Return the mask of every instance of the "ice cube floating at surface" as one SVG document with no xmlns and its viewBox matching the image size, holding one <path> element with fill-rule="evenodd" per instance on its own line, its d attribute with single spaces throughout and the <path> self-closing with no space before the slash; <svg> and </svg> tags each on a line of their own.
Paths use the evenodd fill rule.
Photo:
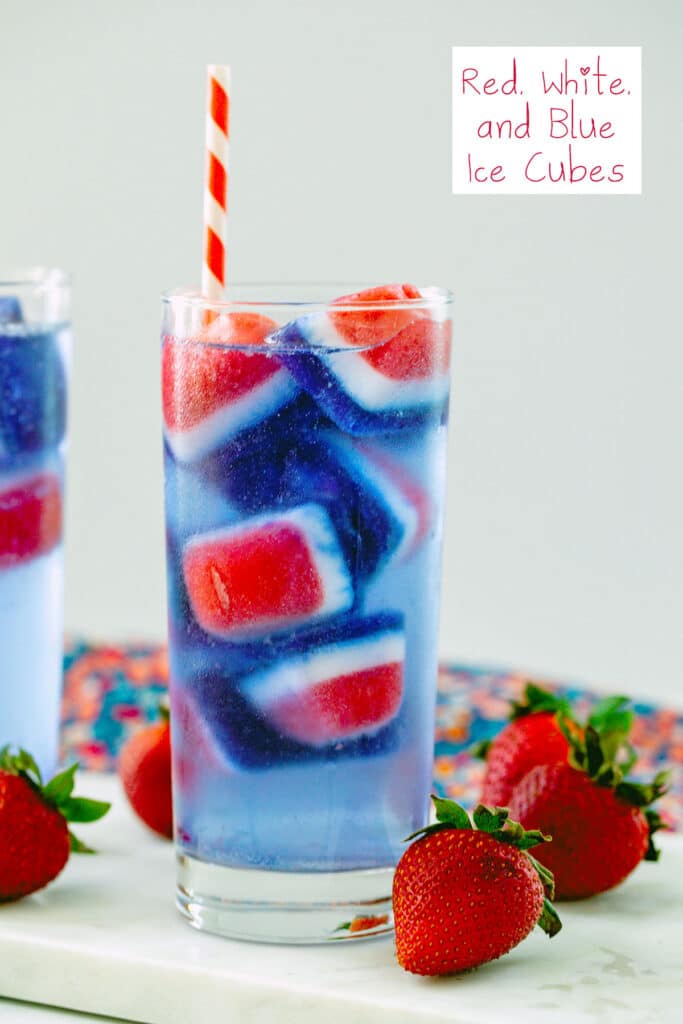
<svg viewBox="0 0 683 1024">
<path fill-rule="evenodd" d="M 162 351 L 162 405 L 166 440 L 176 458 L 185 462 L 203 457 L 243 431 L 266 419 L 294 397 L 299 388 L 275 355 L 249 349 L 261 344 L 278 325 L 267 317 L 250 313 L 230 313 L 221 315 L 199 332 L 196 339 L 181 340 L 170 337 L 165 339 Z"/>
<path fill-rule="evenodd" d="M 306 314 L 292 321 L 274 335 L 274 340 L 281 346 L 282 360 L 299 383 L 339 427 L 354 436 L 402 429 L 442 410 L 448 396 L 449 378 L 450 322 L 437 319 L 425 308 L 409 308 L 410 301 L 421 299 L 420 291 L 409 285 L 378 287 L 335 300 L 326 311 Z M 372 304 L 397 302 L 397 308 L 372 309 Z M 345 303 L 368 304 L 369 310 L 343 308 Z"/>
</svg>

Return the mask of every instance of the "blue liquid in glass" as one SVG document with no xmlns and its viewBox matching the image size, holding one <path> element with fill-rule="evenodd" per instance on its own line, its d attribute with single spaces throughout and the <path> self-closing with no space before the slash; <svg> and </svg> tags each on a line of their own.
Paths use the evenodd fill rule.
<svg viewBox="0 0 683 1024">
<path fill-rule="evenodd" d="M 0 311 L 0 745 L 22 746 L 33 754 L 45 776 L 49 777 L 57 766 L 59 713 L 62 680 L 63 578 L 62 510 L 65 450 L 67 369 L 70 340 L 68 328 L 37 329 L 24 326 L 17 305 L 4 298 Z"/>
<path fill-rule="evenodd" d="M 178 847 L 192 857 L 228 866 L 306 872 L 382 868 L 396 864 L 407 835 L 425 823 L 431 782 L 446 438 L 445 400 L 402 428 L 352 435 L 327 416 L 305 392 L 209 454 L 179 458 L 169 443 L 165 447 L 170 668 L 174 759 L 174 806 Z M 220 636 L 207 627 L 192 595 L 186 554 L 195 543 L 278 516 L 311 504 L 323 509 L 333 527 L 354 594 L 348 604 L 318 619 L 251 635 Z M 403 650 L 401 701 L 385 722 L 325 743 L 290 718 L 285 727 L 253 698 L 265 676 L 274 679 L 270 692 L 278 694 L 277 672 L 293 671 L 323 646 L 334 664 L 353 663 L 355 644 L 400 633 Z M 180 402 L 192 392 L 193 378 L 177 380 Z M 328 709 L 335 720 L 343 720 L 345 708 Z"/>
</svg>

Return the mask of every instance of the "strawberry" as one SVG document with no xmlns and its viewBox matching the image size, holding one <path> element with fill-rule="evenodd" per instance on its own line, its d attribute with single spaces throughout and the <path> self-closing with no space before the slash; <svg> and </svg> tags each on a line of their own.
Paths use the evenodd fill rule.
<svg viewBox="0 0 683 1024">
<path fill-rule="evenodd" d="M 650 804 L 666 791 L 666 773 L 659 773 L 651 784 L 639 784 L 624 778 L 635 758 L 635 753 L 623 760 L 618 734 L 600 731 L 589 724 L 582 735 L 577 734 L 560 718 L 570 749 L 569 760 L 533 767 L 516 786 L 510 799 L 510 812 L 524 824 L 553 832 L 553 845 L 539 853 L 539 859 L 555 876 L 557 898 L 564 900 L 582 899 L 618 886 L 644 859 L 657 860 L 659 855 L 652 842 L 652 835 L 664 825 Z"/>
<path fill-rule="evenodd" d="M 558 714 L 563 714 L 567 723 L 572 723 L 578 732 L 584 727 L 572 718 L 568 702 L 529 682 L 526 687 L 523 701 L 512 704 L 509 724 L 489 743 L 480 744 L 476 752 L 487 759 L 481 798 L 486 805 L 508 805 L 515 784 L 535 765 L 565 760 L 570 752 L 568 742 L 558 723 Z M 627 698 L 618 696 L 608 698 L 597 705 L 588 722 L 607 731 L 621 732 L 625 738 L 632 724 L 632 713 L 626 710 Z"/>
<path fill-rule="evenodd" d="M 170 729 L 168 711 L 162 706 L 160 721 L 144 728 L 133 735 L 122 748 L 119 759 L 119 773 L 124 790 L 133 809 L 138 816 L 150 829 L 167 838 L 173 838 Z"/>
<path fill-rule="evenodd" d="M 466 810 L 453 802 L 433 796 L 438 821 L 408 838 L 420 837 L 404 853 L 396 869 L 393 887 L 393 903 L 398 961 L 405 970 L 422 975 L 450 974 L 472 968 L 504 955 L 525 938 L 537 924 L 552 938 L 562 926 L 549 900 L 553 892 L 552 875 L 527 852 L 531 847 L 550 840 L 539 831 L 526 832 L 517 822 L 509 820 L 507 809 L 478 806 L 473 813 L 474 829 Z"/>
<path fill-rule="evenodd" d="M 88 853 L 94 852 L 70 832 L 67 822 L 88 822 L 101 818 L 109 809 L 109 803 L 71 796 L 78 764 L 73 765 L 44 785 L 38 767 L 30 754 L 23 750 L 13 755 L 9 746 L 0 749 L 0 898 L 0 902 L 14 901 L 44 887 L 61 873 L 71 852 Z"/>
</svg>

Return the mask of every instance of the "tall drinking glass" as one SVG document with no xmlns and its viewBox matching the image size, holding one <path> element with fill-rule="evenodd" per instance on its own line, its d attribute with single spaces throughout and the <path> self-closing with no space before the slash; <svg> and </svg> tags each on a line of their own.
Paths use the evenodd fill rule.
<svg viewBox="0 0 683 1024">
<path fill-rule="evenodd" d="M 187 290 L 163 297 L 162 364 L 172 734 L 179 907 L 194 926 L 231 936 L 272 941 L 309 942 L 377 934 L 391 929 L 391 879 L 406 836 L 427 822 L 432 763 L 452 298 L 440 289 L 395 285 L 361 291 L 332 301 L 338 289 L 238 289 L 223 302 L 213 302 Z"/>
<path fill-rule="evenodd" d="M 57 270 L 37 269 L 5 275 L 0 280 L 0 745 L 20 745 L 32 753 L 44 774 L 50 776 L 57 766 L 63 647 L 63 491 L 66 449 L 67 384 L 70 349 L 69 304 L 71 295 L 67 278 Z"/>
</svg>

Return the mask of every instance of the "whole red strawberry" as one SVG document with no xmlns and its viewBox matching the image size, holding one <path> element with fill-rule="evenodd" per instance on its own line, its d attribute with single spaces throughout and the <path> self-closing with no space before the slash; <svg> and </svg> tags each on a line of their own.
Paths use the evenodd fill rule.
<svg viewBox="0 0 683 1024">
<path fill-rule="evenodd" d="M 569 753 L 569 744 L 557 720 L 559 715 L 579 733 L 584 727 L 571 717 L 568 701 L 528 682 L 522 702 L 512 704 L 509 724 L 489 743 L 480 748 L 480 752 L 485 752 L 486 765 L 481 798 L 486 805 L 508 805 L 514 786 L 537 764 L 549 764 L 565 760 Z M 619 696 L 608 698 L 597 705 L 588 722 L 607 731 L 620 733 L 626 736 L 632 724 L 632 714 L 625 709 L 627 698 Z"/>
<path fill-rule="evenodd" d="M 657 859 L 658 854 L 652 843 L 652 834 L 663 826 L 658 814 L 648 806 L 666 790 L 665 773 L 659 774 L 651 785 L 644 785 L 624 780 L 624 769 L 631 766 L 617 764 L 614 738 L 604 737 L 590 725 L 582 737 L 572 736 L 570 760 L 533 768 L 515 787 L 510 803 L 510 812 L 524 824 L 553 832 L 553 844 L 539 852 L 539 860 L 554 873 L 557 899 L 574 900 L 588 897 L 617 886 L 645 859 Z"/>
<path fill-rule="evenodd" d="M 433 797 L 438 822 L 414 834 L 421 837 L 406 850 L 397 867 L 393 887 L 393 903 L 398 961 L 405 970 L 422 975 L 442 975 L 467 970 L 504 955 L 525 938 L 537 924 L 551 936 L 560 931 L 561 923 L 547 897 L 552 895 L 552 875 L 535 861 L 526 850 L 549 839 L 537 831 L 527 832 L 517 823 L 509 820 L 507 809 L 478 806 L 473 813 L 474 829 L 466 811 L 454 802 Z"/>
<path fill-rule="evenodd" d="M 68 859 L 70 851 L 88 853 L 93 852 L 71 833 L 67 823 L 94 821 L 106 814 L 110 804 L 72 796 L 76 764 L 43 785 L 39 767 L 24 749 L 13 755 L 7 745 L 0 752 L 0 896 L 0 902 L 14 901 L 44 887 L 60 874 Z"/>
<path fill-rule="evenodd" d="M 168 839 L 173 837 L 173 824 L 171 778 L 171 751 L 168 712 L 162 709 L 162 720 L 137 731 L 127 742 L 119 755 L 119 773 L 125 792 L 134 811 L 149 828 Z"/>
</svg>

